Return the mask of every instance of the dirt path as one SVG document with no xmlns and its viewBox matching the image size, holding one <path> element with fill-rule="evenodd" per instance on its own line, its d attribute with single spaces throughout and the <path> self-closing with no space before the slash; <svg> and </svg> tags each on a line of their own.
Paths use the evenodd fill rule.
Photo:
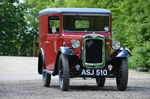
<svg viewBox="0 0 150 99">
<path fill-rule="evenodd" d="M 41 76 L 37 74 L 37 58 L 29 57 L 6 57 L 0 56 L 0 68 L 1 66 L 0 73 L 0 99 L 98 99 L 102 98 L 107 99 L 150 99 L 150 73 L 140 72 L 138 72 L 134 70 L 130 70 L 129 73 L 129 81 L 127 90 L 123 92 L 119 91 L 118 90 L 117 92 L 115 79 L 110 78 L 106 80 L 106 82 L 105 87 L 99 89 L 96 85 L 95 79 L 90 79 L 84 80 L 80 78 L 72 79 L 70 81 L 70 90 L 66 92 L 63 92 L 59 90 L 58 77 L 52 77 L 51 87 L 47 88 L 43 87 Z"/>
</svg>

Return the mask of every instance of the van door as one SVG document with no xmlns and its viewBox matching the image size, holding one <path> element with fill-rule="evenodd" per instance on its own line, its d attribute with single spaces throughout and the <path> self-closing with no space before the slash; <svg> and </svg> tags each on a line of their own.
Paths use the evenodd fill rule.
<svg viewBox="0 0 150 99">
<path fill-rule="evenodd" d="M 45 45 L 44 49 L 45 47 L 45 53 L 44 51 L 45 57 L 45 61 L 46 69 L 51 70 L 53 71 L 54 69 L 56 57 L 57 53 L 59 49 L 58 48 L 59 44 L 58 37 L 59 37 L 60 23 L 59 16 L 55 15 L 56 16 L 49 16 L 48 19 L 48 32 L 46 38 Z"/>
</svg>

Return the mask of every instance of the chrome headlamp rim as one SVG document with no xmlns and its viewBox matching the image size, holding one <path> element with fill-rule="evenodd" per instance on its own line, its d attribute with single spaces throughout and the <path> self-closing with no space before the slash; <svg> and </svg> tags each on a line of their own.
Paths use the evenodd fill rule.
<svg viewBox="0 0 150 99">
<path fill-rule="evenodd" d="M 72 49 L 73 48 L 79 48 L 80 46 L 80 41 L 76 39 L 72 39 L 71 42 Z"/>
<path fill-rule="evenodd" d="M 115 51 L 116 50 L 120 49 L 120 42 L 116 40 L 113 40 L 112 43 L 112 47 Z"/>
</svg>

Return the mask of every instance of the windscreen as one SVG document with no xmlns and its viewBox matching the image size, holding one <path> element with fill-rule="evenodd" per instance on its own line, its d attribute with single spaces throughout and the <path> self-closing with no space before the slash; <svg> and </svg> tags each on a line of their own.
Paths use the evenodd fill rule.
<svg viewBox="0 0 150 99">
<path fill-rule="evenodd" d="M 108 32 L 109 30 L 109 16 L 103 15 L 92 16 L 90 15 L 63 15 L 63 27 L 64 31 L 78 31 L 91 32 L 95 31 L 96 32 Z"/>
</svg>

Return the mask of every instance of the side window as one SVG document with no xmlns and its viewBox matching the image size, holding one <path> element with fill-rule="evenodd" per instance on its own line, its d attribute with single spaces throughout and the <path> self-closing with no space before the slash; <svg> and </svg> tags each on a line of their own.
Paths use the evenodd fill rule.
<svg viewBox="0 0 150 99">
<path fill-rule="evenodd" d="M 49 19 L 48 23 L 49 25 L 48 24 L 49 34 L 55 34 L 59 33 L 59 27 L 60 21 L 58 16 L 50 16 Z"/>
</svg>

